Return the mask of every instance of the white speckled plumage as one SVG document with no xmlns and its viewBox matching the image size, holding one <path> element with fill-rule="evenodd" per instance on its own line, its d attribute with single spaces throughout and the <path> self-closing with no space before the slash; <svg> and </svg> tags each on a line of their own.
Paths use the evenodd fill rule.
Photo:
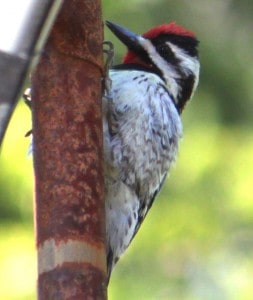
<svg viewBox="0 0 253 300">
<path fill-rule="evenodd" d="M 160 186 L 176 157 L 178 149 L 178 142 L 182 135 L 182 126 L 180 117 L 170 96 L 164 85 L 163 81 L 155 74 L 135 70 L 129 71 L 123 71 L 112 70 L 109 75 L 112 81 L 111 98 L 104 97 L 104 142 L 105 164 L 106 204 L 107 243 L 108 251 L 113 253 L 112 266 L 126 249 L 139 226 L 139 222 L 144 218 L 154 196 L 159 191 Z"/>
</svg>

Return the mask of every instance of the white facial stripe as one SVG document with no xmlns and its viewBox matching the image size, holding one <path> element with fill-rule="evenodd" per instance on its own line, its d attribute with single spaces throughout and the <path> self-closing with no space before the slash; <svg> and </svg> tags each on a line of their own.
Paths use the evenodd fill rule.
<svg viewBox="0 0 253 300">
<path fill-rule="evenodd" d="M 198 59 L 193 57 L 189 55 L 181 48 L 170 42 L 166 42 L 166 43 L 171 49 L 174 53 L 176 57 L 180 60 L 180 64 L 182 68 L 181 69 L 186 72 L 184 73 L 187 75 L 190 73 L 195 74 L 196 78 L 195 77 L 194 89 L 194 91 L 198 83 L 199 78 L 199 74 L 200 66 Z"/>
<path fill-rule="evenodd" d="M 142 37 L 139 37 L 139 42 L 144 49 L 145 49 L 148 54 L 150 58 L 155 64 L 159 70 L 161 70 L 162 73 L 168 87 L 168 88 L 174 97 L 176 99 L 179 92 L 178 87 L 178 85 L 175 79 L 179 78 L 179 74 L 176 72 L 175 68 L 171 65 L 159 55 L 152 43 L 149 40 Z"/>
</svg>

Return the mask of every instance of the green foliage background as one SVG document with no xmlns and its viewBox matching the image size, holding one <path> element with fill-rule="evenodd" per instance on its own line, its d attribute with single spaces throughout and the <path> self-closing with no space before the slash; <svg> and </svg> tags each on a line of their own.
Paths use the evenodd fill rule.
<svg viewBox="0 0 253 300">
<path fill-rule="evenodd" d="M 201 74 L 199 88 L 192 102 L 188 105 L 183 114 L 184 134 L 178 161 L 140 231 L 113 273 L 109 290 L 109 299 L 170 299 L 194 300 L 211 299 L 248 300 L 253 299 L 253 190 L 252 186 L 253 168 L 253 136 L 252 132 L 253 94 L 253 51 L 252 19 L 253 1 L 245 1 L 225 0 L 221 1 L 185 0 L 178 1 L 164 0 L 103 0 L 104 18 L 119 23 L 138 33 L 142 33 L 153 26 L 173 20 L 182 25 L 196 32 L 200 41 L 201 63 Z M 33 231 L 32 201 L 33 189 L 32 159 L 26 154 L 30 139 L 23 136 L 31 127 L 29 110 L 20 102 L 8 130 L 0 160 L 0 299 L 34 299 L 36 283 L 36 261 Z M 105 38 L 113 41 L 116 48 L 116 63 L 120 61 L 125 49 L 106 29 Z"/>
</svg>

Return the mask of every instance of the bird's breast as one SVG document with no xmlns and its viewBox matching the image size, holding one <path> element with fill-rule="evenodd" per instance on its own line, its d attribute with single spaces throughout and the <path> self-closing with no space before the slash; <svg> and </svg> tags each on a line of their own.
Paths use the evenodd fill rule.
<svg viewBox="0 0 253 300">
<path fill-rule="evenodd" d="M 107 129 L 105 142 L 106 152 L 110 155 L 107 158 L 118 171 L 117 172 L 125 183 L 131 186 L 135 186 L 137 182 L 141 182 L 152 190 L 159 182 L 161 177 L 167 171 L 171 164 L 175 159 L 178 148 L 178 142 L 182 134 L 182 128 L 181 121 L 169 92 L 164 86 L 162 81 L 157 75 L 150 73 L 138 71 L 115 71 L 111 73 L 112 85 L 112 98 L 107 101 L 107 111 L 105 124 Z"/>
</svg>

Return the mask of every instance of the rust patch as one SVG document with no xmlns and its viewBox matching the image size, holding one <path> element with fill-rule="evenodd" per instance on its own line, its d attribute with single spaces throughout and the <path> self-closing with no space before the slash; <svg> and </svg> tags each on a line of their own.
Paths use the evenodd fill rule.
<svg viewBox="0 0 253 300">
<path fill-rule="evenodd" d="M 40 300 L 59 300 L 64 299 L 87 300 L 91 300 L 95 299 L 100 300 L 106 299 L 106 280 L 104 276 L 93 267 L 87 264 L 66 263 L 52 271 L 42 274 L 39 279 L 40 283 L 38 289 L 38 295 Z M 101 286 L 97 286 L 97 282 L 102 282 Z"/>
</svg>

